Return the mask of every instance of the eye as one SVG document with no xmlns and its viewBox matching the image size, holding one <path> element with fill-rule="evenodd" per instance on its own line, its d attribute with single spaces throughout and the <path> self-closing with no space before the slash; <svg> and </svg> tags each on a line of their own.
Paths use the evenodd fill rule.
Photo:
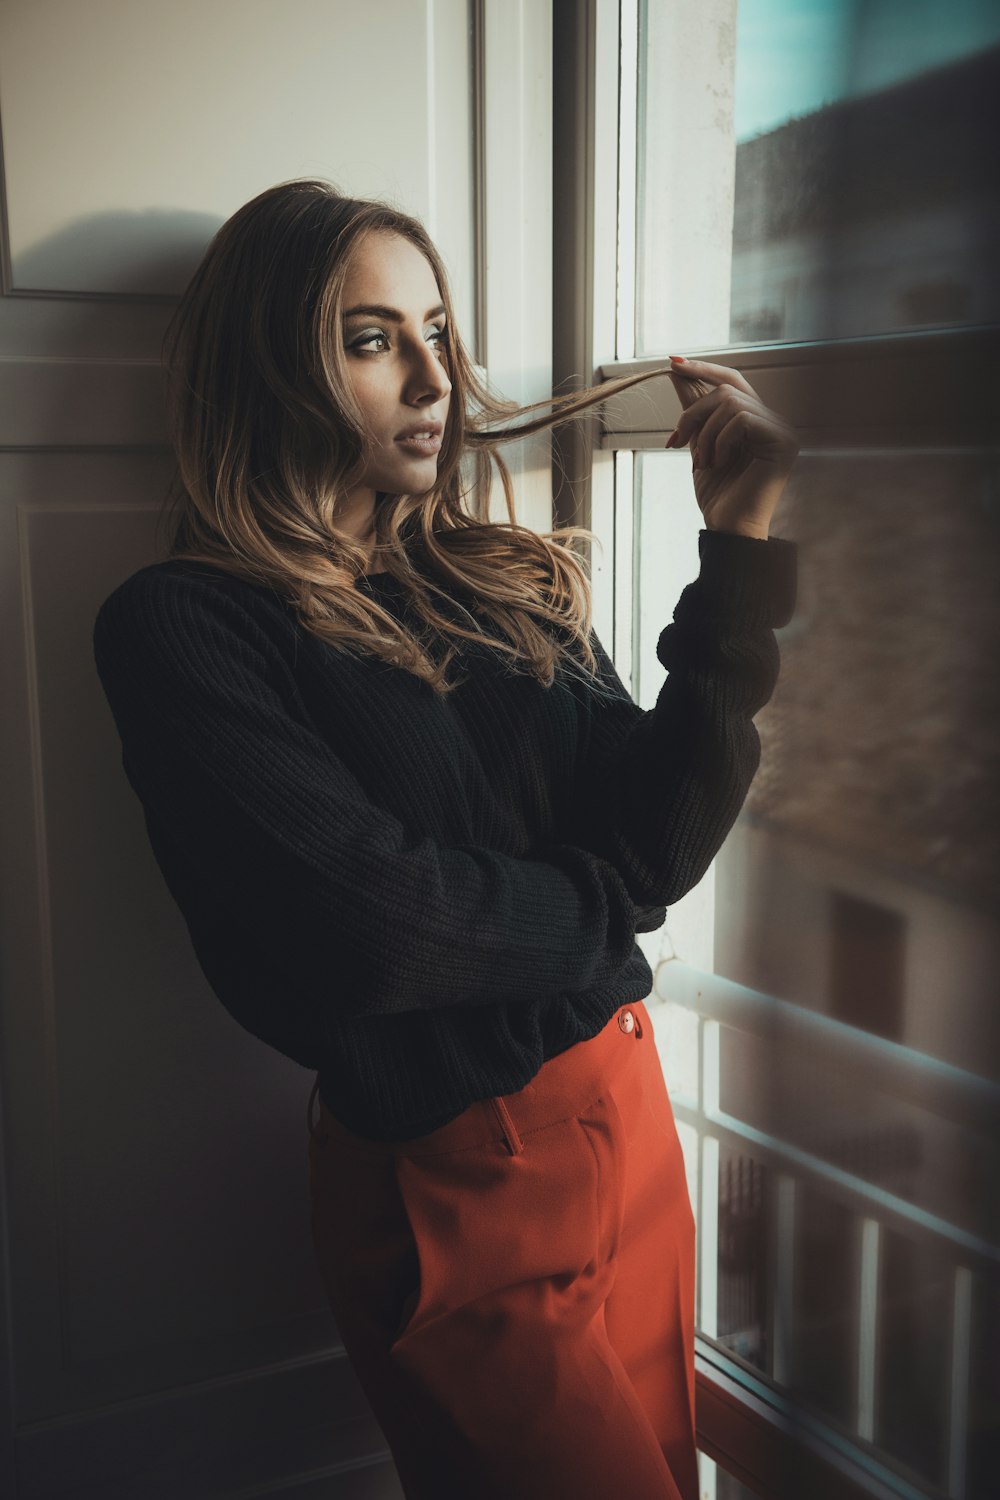
<svg viewBox="0 0 1000 1500">
<path fill-rule="evenodd" d="M 431 337 L 435 353 L 439 359 L 443 362 L 450 358 L 452 345 L 449 330 L 447 326 L 432 331 Z"/>
<path fill-rule="evenodd" d="M 388 338 L 383 331 L 372 330 L 364 333 L 350 344 L 350 349 L 367 349 L 371 345 L 379 341 L 387 347 L 388 343 Z M 376 350 L 370 352 L 382 352 Z"/>
</svg>

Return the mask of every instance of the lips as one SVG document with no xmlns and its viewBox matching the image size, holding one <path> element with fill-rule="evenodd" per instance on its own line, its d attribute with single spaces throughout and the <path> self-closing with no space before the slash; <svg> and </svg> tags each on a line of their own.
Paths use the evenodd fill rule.
<svg viewBox="0 0 1000 1500">
<path fill-rule="evenodd" d="M 432 456 L 440 450 L 442 444 L 443 424 L 439 422 L 432 422 L 421 425 L 415 424 L 396 437 L 396 443 L 414 456 Z"/>
</svg>

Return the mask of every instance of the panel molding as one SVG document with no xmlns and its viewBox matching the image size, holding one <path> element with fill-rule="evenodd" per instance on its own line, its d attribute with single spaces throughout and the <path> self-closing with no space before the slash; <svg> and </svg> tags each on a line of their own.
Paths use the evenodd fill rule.
<svg viewBox="0 0 1000 1500">
<path fill-rule="evenodd" d="M 151 534 L 159 505 L 128 498 L 158 483 L 162 455 L 142 459 L 120 450 L 84 458 L 60 452 L 5 455 L 0 472 L 3 588 L 0 597 L 12 691 L 2 733 L 7 769 L 3 819 L 10 856 L 3 878 L 5 914 L 21 932 L 3 958 L 2 1054 L 17 1064 L 3 1074 L 4 1134 L 0 1321 L 4 1372 L 0 1380 L 0 1493 L 28 1500 L 72 1492 L 78 1500 L 195 1500 L 221 1494 L 306 1494 L 321 1476 L 364 1475 L 343 1485 L 343 1494 L 377 1500 L 400 1493 L 384 1440 L 342 1348 L 331 1313 L 310 1294 L 315 1271 L 307 1244 L 305 1202 L 277 1249 L 289 1289 L 273 1300 L 275 1315 L 228 1326 L 225 1314 L 201 1337 L 151 1338 L 89 1346 L 94 1315 L 78 1302 L 108 1296 L 111 1282 L 92 1290 L 80 1269 L 79 1246 L 67 1255 L 67 1208 L 58 1195 L 70 1163 L 60 1135 L 80 1122 L 81 1087 L 70 1090 L 68 1111 L 59 1110 L 68 1080 L 56 1074 L 56 1045 L 65 1057 L 65 1023 L 87 1008 L 106 969 L 77 978 L 72 946 L 52 969 L 56 935 L 46 930 L 65 913 L 67 861 L 89 838 L 84 825 L 63 847 L 68 801 L 64 723 L 94 691 L 76 668 L 87 652 L 78 625 Z M 229 1067 L 218 1108 L 234 1143 L 257 1160 L 258 1136 L 241 1101 L 264 1091 L 279 1106 L 275 1117 L 284 1138 L 299 1118 L 300 1069 L 266 1066 L 254 1040 L 233 1031 L 184 953 L 181 918 L 153 891 L 147 906 L 167 913 L 131 942 L 151 949 L 152 973 L 164 944 L 179 957 L 170 970 L 185 1014 L 196 1014 L 208 1061 L 191 1085 L 202 1096 L 221 1056 Z M 122 775 L 113 764 L 110 729 L 84 713 L 78 771 L 91 805 L 83 823 L 115 812 L 107 797 Z M 97 513 L 107 514 L 89 566 L 76 575 L 77 540 Z M 141 810 L 129 800 L 126 851 L 141 847 Z M 125 953 L 109 956 L 107 971 L 144 981 Z M 301 1151 L 280 1152 L 296 1172 L 287 1197 L 297 1198 Z M 162 1114 L 162 1086 L 132 1090 Z M 61 872 L 62 891 L 49 920 L 50 878 Z M 156 871 L 135 867 L 135 884 L 145 889 Z M 117 1119 L 130 1094 L 104 1101 Z M 307 1309 L 288 1318 L 280 1310 L 287 1302 Z M 69 703 L 53 717 L 53 703 L 67 693 Z M 94 780 L 95 754 L 107 772 Z M 132 1133 L 143 1142 L 149 1121 Z"/>
<path fill-rule="evenodd" d="M 13 282 L 9 227 L 8 198 L 6 186 L 6 156 L 4 146 L 3 113 L 3 100 L 0 94 L 0 297 L 6 297 L 12 294 Z"/>
<path fill-rule="evenodd" d="M 141 359 L 0 356 L 0 449 L 31 449 L 160 448 L 169 446 L 165 398 L 165 376 L 157 361 Z"/>
<path fill-rule="evenodd" d="M 291 1360 L 277 1367 L 173 1389 L 58 1418 L 20 1425 L 17 1436 L 18 1500 L 41 1500 L 58 1492 L 72 1474 L 74 1500 L 134 1500 L 141 1487 L 142 1500 L 204 1500 L 222 1493 L 270 1493 L 322 1473 L 327 1479 L 355 1468 L 391 1463 L 386 1443 L 341 1346 L 316 1358 Z"/>
<path fill-rule="evenodd" d="M 112 304 L 143 306 L 170 306 L 177 302 L 178 294 L 132 290 L 128 291 L 70 290 L 55 288 L 27 288 L 15 286 L 12 261 L 8 196 L 6 184 L 6 156 L 3 125 L 3 98 L 0 92 L 0 301 L 6 299 L 23 302 L 76 303 L 90 304 L 96 306 Z"/>
</svg>

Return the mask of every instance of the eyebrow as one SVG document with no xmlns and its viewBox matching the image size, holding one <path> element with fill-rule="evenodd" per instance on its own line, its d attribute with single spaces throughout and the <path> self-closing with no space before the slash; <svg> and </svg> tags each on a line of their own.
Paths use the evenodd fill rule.
<svg viewBox="0 0 1000 1500">
<path fill-rule="evenodd" d="M 359 305 L 345 311 L 343 315 L 345 319 L 361 315 L 382 317 L 400 324 L 405 321 L 405 315 L 397 309 L 381 304 Z M 426 313 L 424 321 L 426 322 L 439 315 L 446 312 L 444 304 L 439 304 Z"/>
</svg>

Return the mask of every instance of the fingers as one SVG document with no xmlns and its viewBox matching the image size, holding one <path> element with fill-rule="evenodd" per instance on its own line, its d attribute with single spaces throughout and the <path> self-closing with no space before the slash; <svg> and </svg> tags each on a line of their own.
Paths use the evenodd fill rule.
<svg viewBox="0 0 1000 1500">
<path fill-rule="evenodd" d="M 707 418 L 705 419 L 692 442 L 696 468 L 709 468 L 714 460 L 717 448 L 717 441 L 723 432 L 734 426 L 738 417 L 743 414 L 744 408 L 734 409 L 733 404 L 727 401 L 721 401 L 716 403 Z"/>
<path fill-rule="evenodd" d="M 674 389 L 682 408 L 686 409 L 701 397 L 709 393 L 713 388 L 707 381 L 689 376 L 682 376 L 680 372 L 675 370 L 669 370 L 668 373 L 672 381 Z"/>
<path fill-rule="evenodd" d="M 707 457 L 703 459 L 699 443 L 699 460 L 706 467 L 717 461 L 722 466 L 737 459 L 746 453 L 753 433 L 753 426 L 755 422 L 765 425 L 760 418 L 756 418 L 745 409 L 732 415 L 713 436 L 712 445 Z"/>
<path fill-rule="evenodd" d="M 733 415 L 713 437 L 713 446 L 706 461 L 702 454 L 702 439 L 699 438 L 698 455 L 700 467 L 717 464 L 721 467 L 743 460 L 758 459 L 782 471 L 789 469 L 798 450 L 791 430 L 776 420 L 773 413 L 766 411 L 762 413 L 744 407 Z"/>
<path fill-rule="evenodd" d="M 690 359 L 680 356 L 669 356 L 672 367 L 668 373 L 681 378 L 674 383 L 679 392 L 683 383 L 694 382 L 706 388 L 728 385 L 759 400 L 756 391 L 739 371 L 717 364 Z"/>
<path fill-rule="evenodd" d="M 689 404 L 678 419 L 667 447 L 681 446 L 689 441 L 698 449 L 699 459 L 703 467 L 706 451 L 710 453 L 716 435 L 737 411 L 745 409 L 765 410 L 757 398 L 727 384 L 708 390 L 704 395 L 692 396 Z"/>
<path fill-rule="evenodd" d="M 744 458 L 755 457 L 779 466 L 790 464 L 798 450 L 794 432 L 782 418 L 765 406 L 751 386 L 739 372 L 722 366 L 673 356 L 672 360 L 683 368 L 670 371 L 683 408 L 666 447 L 671 448 L 690 443 L 696 470 L 711 467 L 717 460 L 736 461 L 738 448 L 745 449 Z"/>
<path fill-rule="evenodd" d="M 665 446 L 670 449 L 690 442 L 696 470 L 711 467 L 716 460 L 725 461 L 734 458 L 740 445 L 752 456 L 774 463 L 795 455 L 797 448 L 794 432 L 785 422 L 756 398 L 729 385 L 713 388 L 707 394 L 695 398 L 690 406 L 680 414 L 674 431 Z"/>
<path fill-rule="evenodd" d="M 670 356 L 672 366 L 668 372 L 682 407 L 682 417 L 676 428 L 680 434 L 677 442 L 687 442 L 691 434 L 690 429 L 681 427 L 685 413 L 694 408 L 701 410 L 699 404 L 706 396 L 727 394 L 750 399 L 760 405 L 759 398 L 753 388 L 739 371 L 704 361 L 690 360 L 680 356 Z M 666 446 L 676 446 L 671 442 Z"/>
</svg>

